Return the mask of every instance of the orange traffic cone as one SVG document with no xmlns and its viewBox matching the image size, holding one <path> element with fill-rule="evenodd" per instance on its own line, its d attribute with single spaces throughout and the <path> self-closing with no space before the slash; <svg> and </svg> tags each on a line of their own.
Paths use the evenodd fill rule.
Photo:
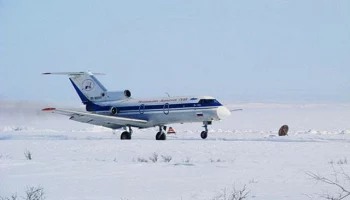
<svg viewBox="0 0 350 200">
<path fill-rule="evenodd" d="M 167 134 L 176 134 L 176 133 L 172 127 L 169 127 L 168 132 L 167 130 Z"/>
</svg>

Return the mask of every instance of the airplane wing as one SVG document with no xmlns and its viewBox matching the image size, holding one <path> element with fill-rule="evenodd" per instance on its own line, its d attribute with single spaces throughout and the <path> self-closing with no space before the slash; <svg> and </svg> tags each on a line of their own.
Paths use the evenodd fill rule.
<svg viewBox="0 0 350 200">
<path fill-rule="evenodd" d="M 145 127 L 145 126 L 148 121 L 144 120 L 128 118 L 104 115 L 86 112 L 70 110 L 51 108 L 45 108 L 41 110 L 43 111 L 50 112 L 65 115 L 70 117 L 70 120 L 97 125 L 98 125 L 114 129 L 119 128 L 126 126 L 141 127 L 139 128 Z"/>
<path fill-rule="evenodd" d="M 243 111 L 243 109 L 233 109 L 229 111 L 233 112 L 238 111 Z"/>
</svg>

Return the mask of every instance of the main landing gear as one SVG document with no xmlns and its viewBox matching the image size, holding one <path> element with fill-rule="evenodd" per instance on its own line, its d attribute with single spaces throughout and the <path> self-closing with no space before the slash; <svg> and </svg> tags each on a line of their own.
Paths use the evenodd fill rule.
<svg viewBox="0 0 350 200">
<path fill-rule="evenodd" d="M 166 131 L 166 126 L 159 126 L 159 131 L 156 135 L 156 140 L 166 140 L 166 136 L 165 129 Z"/>
<path fill-rule="evenodd" d="M 203 122 L 203 123 L 205 130 L 201 132 L 201 137 L 202 139 L 206 139 L 208 135 L 208 125 L 211 125 L 212 122 L 210 121 L 207 121 Z"/>
<path fill-rule="evenodd" d="M 125 127 L 125 131 L 121 134 L 121 140 L 130 140 L 131 138 L 131 136 L 133 132 L 131 126 L 127 126 L 129 127 Z"/>
<path fill-rule="evenodd" d="M 124 128 L 126 129 L 124 130 L 126 131 L 122 132 L 120 139 L 123 140 L 130 140 L 132 135 L 133 131 L 131 127 L 132 126 L 128 126 Z M 156 140 L 166 140 L 166 132 L 165 132 L 167 127 L 162 125 L 159 126 L 159 131 L 156 135 Z M 206 139 L 208 135 L 208 125 L 210 125 L 213 123 L 210 121 L 203 122 L 203 126 L 205 129 L 206 130 L 202 131 L 200 135 L 202 139 Z"/>
</svg>

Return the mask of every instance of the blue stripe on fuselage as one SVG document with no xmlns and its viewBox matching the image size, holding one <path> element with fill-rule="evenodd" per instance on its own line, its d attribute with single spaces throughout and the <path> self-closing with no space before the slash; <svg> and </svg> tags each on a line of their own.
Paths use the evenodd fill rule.
<svg viewBox="0 0 350 200">
<path fill-rule="evenodd" d="M 151 109 L 153 110 L 147 109 L 149 110 L 141 111 L 143 112 L 142 114 L 145 114 L 159 112 L 163 113 L 164 111 L 164 109 Z M 184 111 L 194 111 L 194 108 L 180 108 L 176 109 L 169 109 L 169 112 Z M 141 114 L 140 111 L 138 110 L 131 110 L 127 111 L 120 111 L 119 114 Z M 212 106 L 210 107 L 196 107 L 196 111 L 201 111 L 210 109 L 217 108 L 217 106 Z"/>
<path fill-rule="evenodd" d="M 135 111 L 140 111 L 140 107 L 142 104 L 138 106 L 122 106 L 118 105 L 102 106 L 89 102 L 86 107 L 87 111 L 97 111 L 95 112 L 102 111 L 109 111 L 112 107 L 116 107 L 119 111 L 119 112 L 123 113 Z M 189 109 L 200 108 L 215 107 L 222 106 L 222 104 L 218 102 L 213 102 L 215 103 L 206 104 L 200 105 L 202 104 L 194 103 L 174 104 L 169 104 L 169 108 L 170 110 L 174 109 L 179 110 L 181 107 L 181 110 L 185 110 Z M 144 105 L 145 107 L 141 110 L 145 112 L 152 111 L 163 110 L 165 105 L 166 104 L 162 104 L 158 105 Z"/>
</svg>

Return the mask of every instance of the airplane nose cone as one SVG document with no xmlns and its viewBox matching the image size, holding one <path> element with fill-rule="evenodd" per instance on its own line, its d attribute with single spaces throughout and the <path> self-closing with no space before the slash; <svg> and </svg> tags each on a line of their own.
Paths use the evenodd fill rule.
<svg viewBox="0 0 350 200">
<path fill-rule="evenodd" d="M 217 116 L 218 116 L 220 120 L 224 119 L 230 116 L 231 114 L 231 113 L 225 106 L 221 106 L 217 108 Z"/>
</svg>

